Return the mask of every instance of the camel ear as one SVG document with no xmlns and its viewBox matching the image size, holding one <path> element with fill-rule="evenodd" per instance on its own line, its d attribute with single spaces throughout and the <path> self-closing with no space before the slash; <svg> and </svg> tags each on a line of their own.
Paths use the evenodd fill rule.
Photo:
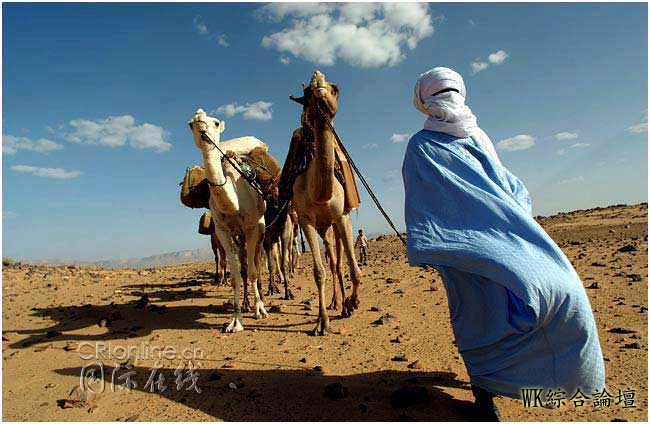
<svg viewBox="0 0 650 424">
<path fill-rule="evenodd" d="M 225 129 L 225 121 L 220 121 L 215 119 L 215 124 L 217 128 L 217 129 L 220 133 L 224 131 Z"/>
<path fill-rule="evenodd" d="M 190 130 L 193 130 L 193 120 L 189 120 L 188 123 Z"/>
<path fill-rule="evenodd" d="M 338 84 L 330 83 L 331 88 L 333 96 L 334 95 L 337 99 L 339 95 L 339 89 L 337 85 Z"/>
</svg>

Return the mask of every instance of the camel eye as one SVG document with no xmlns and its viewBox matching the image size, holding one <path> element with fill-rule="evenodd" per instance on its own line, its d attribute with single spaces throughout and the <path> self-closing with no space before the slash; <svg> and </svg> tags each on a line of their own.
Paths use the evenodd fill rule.
<svg viewBox="0 0 650 424">
<path fill-rule="evenodd" d="M 221 123 L 217 120 L 214 120 L 215 126 L 216 127 L 218 128 L 220 124 Z"/>
</svg>

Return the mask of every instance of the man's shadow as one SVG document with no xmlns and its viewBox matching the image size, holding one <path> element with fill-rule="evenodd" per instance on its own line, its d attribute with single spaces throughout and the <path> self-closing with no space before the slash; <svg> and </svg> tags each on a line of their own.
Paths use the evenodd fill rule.
<svg viewBox="0 0 650 424">
<path fill-rule="evenodd" d="M 130 380 L 138 385 L 130 390 L 146 393 L 153 397 L 161 396 L 210 415 L 219 420 L 233 421 L 472 421 L 473 403 L 456 399 L 444 391 L 445 387 L 470 390 L 469 384 L 456 379 L 456 374 L 449 372 L 406 372 L 389 370 L 342 376 L 327 376 L 310 368 L 286 370 L 240 370 L 225 368 L 198 368 L 190 373 L 185 360 L 184 369 L 164 368 L 152 369 L 143 364 L 129 369 L 120 368 L 112 376 L 114 368 L 110 367 L 103 369 L 103 380 L 98 371 L 94 377 L 101 377 L 92 386 L 99 392 L 99 380 L 104 381 L 104 391 L 123 390 L 118 387 L 127 381 L 119 376 L 131 371 Z M 58 374 L 79 377 L 82 369 L 78 367 L 55 370 Z M 156 382 L 162 373 L 164 390 L 155 384 L 146 385 L 152 374 L 151 383 Z M 133 411 L 116 412 L 115 420 Z M 114 378 L 114 390 L 110 387 Z"/>
</svg>

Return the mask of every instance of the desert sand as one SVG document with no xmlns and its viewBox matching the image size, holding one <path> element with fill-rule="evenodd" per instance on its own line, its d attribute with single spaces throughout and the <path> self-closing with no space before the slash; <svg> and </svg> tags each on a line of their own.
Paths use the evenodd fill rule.
<svg viewBox="0 0 650 424">
<path fill-rule="evenodd" d="M 51 267 L 14 264 L 3 266 L 3 420 L 76 421 L 192 421 L 213 420 L 246 421 L 324 420 L 383 421 L 389 420 L 470 421 L 472 396 L 465 367 L 455 346 L 444 287 L 435 270 L 408 266 L 403 246 L 396 236 L 382 236 L 369 242 L 369 266 L 362 267 L 361 307 L 350 319 L 340 319 L 336 311 L 329 311 L 336 333 L 317 338 L 306 333 L 315 326 L 317 297 L 309 254 L 303 255 L 292 285 L 296 300 L 284 301 L 278 294 L 267 298 L 268 319 L 255 321 L 251 312 L 244 314 L 245 332 L 224 335 L 219 330 L 230 317 L 227 302 L 231 301 L 232 289 L 212 286 L 213 262 L 184 264 L 145 270 L 106 270 L 95 267 Z M 496 399 L 503 421 L 647 421 L 648 417 L 648 307 L 647 204 L 629 206 L 620 205 L 561 214 L 538 219 L 575 266 L 582 279 L 593 308 L 605 360 L 610 406 L 593 407 L 593 398 L 576 408 L 566 395 L 565 404 L 551 408 L 525 408 L 520 400 Z M 99 342 L 111 347 L 114 358 L 100 358 L 104 366 L 104 379 L 82 381 L 98 393 L 79 392 L 81 368 L 96 361 L 88 359 Z M 164 346 L 194 357 L 194 371 L 188 372 L 189 361 L 178 358 L 158 358 Z M 146 384 L 155 364 L 166 388 Z M 120 389 L 125 372 L 132 372 L 131 381 L 138 385 L 130 390 Z M 634 393 L 633 407 L 627 408 L 618 398 L 623 392 Z M 136 359 L 133 349 L 149 345 L 147 355 Z M 186 367 L 178 374 L 183 387 L 177 388 L 175 371 L 181 362 Z M 116 363 L 124 363 L 117 372 L 113 389 L 110 381 Z M 120 348 L 133 350 L 128 361 Z M 151 304 L 137 303 L 146 294 Z"/>
</svg>

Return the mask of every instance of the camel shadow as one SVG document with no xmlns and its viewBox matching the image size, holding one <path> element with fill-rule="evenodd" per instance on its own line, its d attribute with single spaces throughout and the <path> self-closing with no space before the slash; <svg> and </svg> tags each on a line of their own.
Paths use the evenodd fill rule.
<svg viewBox="0 0 650 424">
<path fill-rule="evenodd" d="M 95 373 L 96 380 L 85 380 L 98 392 L 100 382 L 104 382 L 104 391 L 123 390 L 118 386 L 125 383 L 120 373 L 133 373 L 129 376 L 138 386 L 132 389 L 156 397 L 163 397 L 208 414 L 218 420 L 234 421 L 472 421 L 473 403 L 455 398 L 446 392 L 445 388 L 470 390 L 468 383 L 456 379 L 456 374 L 449 372 L 408 372 L 388 370 L 341 376 L 330 376 L 306 367 L 302 369 L 246 370 L 198 367 L 190 372 L 185 361 L 184 368 L 148 368 L 144 365 L 126 369 L 121 368 L 112 376 L 114 368 L 108 367 L 101 373 Z M 83 370 L 79 367 L 55 370 L 58 374 L 78 377 Z M 151 377 L 152 382 L 158 381 L 161 374 L 164 378 L 163 387 L 147 383 Z M 119 418 L 128 411 L 116 412 L 115 421 Z M 89 367 L 83 371 L 88 376 Z M 111 386 L 111 378 L 116 382 Z"/>
</svg>

